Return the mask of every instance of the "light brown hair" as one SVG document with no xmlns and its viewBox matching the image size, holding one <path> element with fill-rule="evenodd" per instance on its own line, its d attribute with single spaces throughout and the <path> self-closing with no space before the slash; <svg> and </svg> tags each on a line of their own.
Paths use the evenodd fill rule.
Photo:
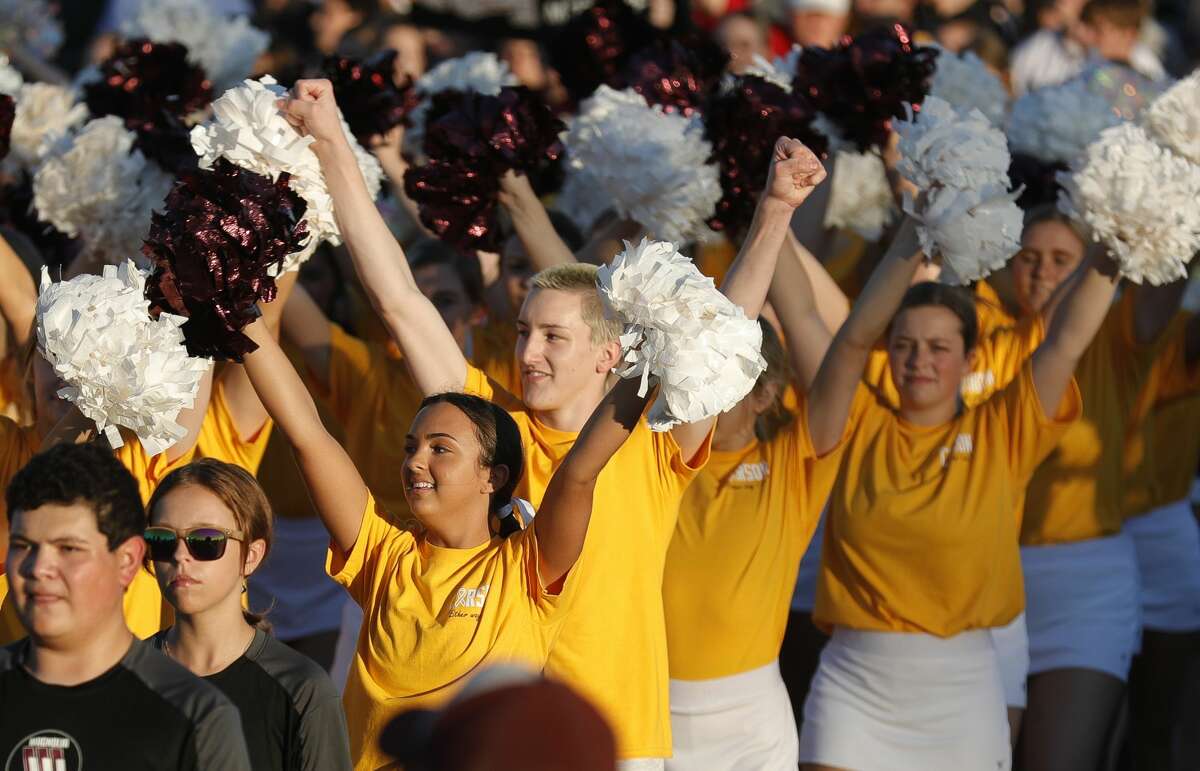
<svg viewBox="0 0 1200 771">
<path fill-rule="evenodd" d="M 783 404 L 784 394 L 791 381 L 791 373 L 787 353 L 782 341 L 771 324 L 760 318 L 758 322 L 762 332 L 761 354 L 767 363 L 767 368 L 759 375 L 752 392 L 758 394 L 771 385 L 775 385 L 777 389 L 773 402 L 767 410 L 757 416 L 755 424 L 755 436 L 761 442 L 769 442 L 786 426 L 794 419 L 794 414 Z"/>
</svg>

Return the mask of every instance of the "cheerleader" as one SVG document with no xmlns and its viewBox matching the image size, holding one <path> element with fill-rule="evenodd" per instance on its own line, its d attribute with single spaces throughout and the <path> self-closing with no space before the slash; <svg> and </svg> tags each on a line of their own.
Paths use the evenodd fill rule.
<svg viewBox="0 0 1200 771">
<path fill-rule="evenodd" d="M 988 630 L 1010 623 L 1021 612 L 1021 573 L 1016 543 L 1019 499 L 1030 476 L 1080 412 L 1080 399 L 1071 375 L 1101 323 L 1117 283 L 1108 266 L 1088 268 L 1056 314 L 1043 343 L 1010 384 L 977 407 L 964 407 L 959 393 L 975 354 L 977 319 L 973 300 L 960 289 L 927 283 L 908 286 L 922 259 L 912 219 L 907 220 L 831 345 L 809 396 L 823 408 L 809 413 L 814 448 L 832 448 L 849 420 L 841 466 L 830 497 L 815 616 L 818 625 L 833 629 L 805 706 L 799 758 L 812 769 L 868 769 L 886 757 L 895 769 L 1008 769 L 1011 757 L 1000 670 Z M 891 375 L 900 398 L 898 409 L 860 382 L 872 348 L 885 334 Z"/>
</svg>

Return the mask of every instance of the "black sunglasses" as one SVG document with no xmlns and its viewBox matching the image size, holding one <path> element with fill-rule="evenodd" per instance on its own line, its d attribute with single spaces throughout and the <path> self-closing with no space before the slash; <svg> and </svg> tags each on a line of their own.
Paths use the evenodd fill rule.
<svg viewBox="0 0 1200 771">
<path fill-rule="evenodd" d="M 158 562 L 169 562 L 174 560 L 178 540 L 182 538 L 189 553 L 194 559 L 201 561 L 212 561 L 220 559 L 224 554 L 229 540 L 242 541 L 242 536 L 231 531 L 210 527 L 196 527 L 179 533 L 173 529 L 162 526 L 156 526 L 145 529 L 143 536 L 147 544 L 150 560 Z"/>
</svg>

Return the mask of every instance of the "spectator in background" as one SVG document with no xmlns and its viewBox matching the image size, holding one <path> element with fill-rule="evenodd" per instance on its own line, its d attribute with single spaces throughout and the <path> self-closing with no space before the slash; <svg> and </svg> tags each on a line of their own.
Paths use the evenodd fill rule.
<svg viewBox="0 0 1200 771">
<path fill-rule="evenodd" d="M 794 42 L 802 47 L 815 46 L 825 48 L 832 47 L 846 32 L 849 24 L 850 0 L 788 0 L 787 4 L 790 12 L 790 28 Z"/>
<path fill-rule="evenodd" d="M 323 0 L 310 18 L 316 50 L 322 55 L 339 54 L 358 57 L 367 57 L 377 50 L 379 33 L 375 23 L 379 14 L 379 0 Z"/>
<path fill-rule="evenodd" d="M 715 30 L 715 38 L 731 56 L 727 68 L 731 73 L 740 75 L 753 65 L 755 56 L 769 58 L 769 51 L 763 26 L 749 13 L 742 10 L 724 15 Z"/>
</svg>

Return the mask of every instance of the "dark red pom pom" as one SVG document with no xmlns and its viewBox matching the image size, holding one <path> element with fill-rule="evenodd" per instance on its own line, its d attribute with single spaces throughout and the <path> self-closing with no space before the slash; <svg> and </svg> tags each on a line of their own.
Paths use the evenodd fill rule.
<svg viewBox="0 0 1200 771">
<path fill-rule="evenodd" d="M 12 127 L 15 114 L 15 102 L 13 98 L 6 94 L 0 94 L 0 159 L 6 157 L 10 149 L 10 143 Z"/>
<path fill-rule="evenodd" d="M 535 93 L 524 87 L 504 87 L 497 96 L 446 90 L 434 95 L 427 118 L 423 149 L 429 163 L 408 169 L 405 178 L 406 193 L 419 205 L 421 221 L 442 239 L 466 252 L 476 249 L 495 251 L 498 239 L 496 209 L 500 177 L 510 169 L 529 176 L 538 192 L 548 192 L 546 185 L 559 177 L 563 147 L 558 137 L 566 126 Z"/>
<path fill-rule="evenodd" d="M 418 101 L 412 80 L 408 78 L 398 87 L 394 81 L 394 64 L 397 54 L 395 50 L 387 49 L 365 60 L 346 57 L 327 57 L 323 67 L 324 76 L 332 82 L 338 105 L 357 140 L 365 147 L 369 147 L 369 137 L 385 134 L 397 125 L 408 125 L 407 117 Z"/>
<path fill-rule="evenodd" d="M 1056 178 L 1058 172 L 1068 170 L 1068 164 L 1059 162 L 1046 162 L 1027 154 L 1013 152 L 1008 173 L 1013 190 L 1024 187 L 1016 202 L 1021 209 L 1026 210 L 1042 205 L 1056 203 L 1060 187 Z"/>
<path fill-rule="evenodd" d="M 124 119 L 128 128 L 135 130 L 144 125 L 161 125 L 169 115 L 181 120 L 206 107 L 212 100 L 212 86 L 202 69 L 188 61 L 186 47 L 178 43 L 161 43 L 141 38 L 123 42 L 111 56 L 100 65 L 101 80 L 84 85 L 84 95 L 89 111 L 96 117 L 114 115 Z"/>
<path fill-rule="evenodd" d="M 713 146 L 713 158 L 719 163 L 722 193 L 709 224 L 714 230 L 728 230 L 735 239 L 749 226 L 759 195 L 766 183 L 775 144 L 782 135 L 798 139 L 819 156 L 824 157 L 827 151 L 827 140 L 812 128 L 813 112 L 803 98 L 757 75 L 746 75 L 736 78 L 732 87 L 711 100 L 704 117 L 706 136 Z"/>
<path fill-rule="evenodd" d="M 689 117 L 701 110 L 723 75 L 729 58 L 725 51 L 708 36 L 695 32 L 683 38 L 662 36 L 652 44 L 633 53 L 623 69 L 621 83 L 609 83 L 615 87 L 631 87 L 645 98 L 649 104 L 662 106 L 666 112 L 677 112 Z"/>
<path fill-rule="evenodd" d="M 641 49 L 653 42 L 659 34 L 643 16 L 634 11 L 622 0 L 599 0 L 588 9 L 575 16 L 558 30 L 547 46 L 551 63 L 571 97 L 577 103 L 585 99 L 601 84 L 623 89 L 624 70 L 632 53 Z"/>
<path fill-rule="evenodd" d="M 307 237 L 304 200 L 290 189 L 286 172 L 274 182 L 264 176 L 241 169 L 221 157 L 210 170 L 196 170 L 177 181 L 166 199 L 163 212 L 154 212 L 143 252 L 154 264 L 145 289 L 153 313 L 167 311 L 189 318 L 182 328 L 189 354 L 239 362 L 257 346 L 240 331 L 260 315 L 256 303 L 273 301 L 277 289 L 271 272 L 279 270 L 286 255 L 299 250 Z"/>
<path fill-rule="evenodd" d="M 905 116 L 904 103 L 919 105 L 927 94 L 936 66 L 937 48 L 915 46 L 903 26 L 897 24 L 864 33 L 854 38 L 844 38 L 834 49 L 806 48 L 799 57 L 793 85 L 796 92 L 805 96 L 816 110 L 827 117 L 859 152 L 886 145 L 892 118 Z"/>
</svg>

